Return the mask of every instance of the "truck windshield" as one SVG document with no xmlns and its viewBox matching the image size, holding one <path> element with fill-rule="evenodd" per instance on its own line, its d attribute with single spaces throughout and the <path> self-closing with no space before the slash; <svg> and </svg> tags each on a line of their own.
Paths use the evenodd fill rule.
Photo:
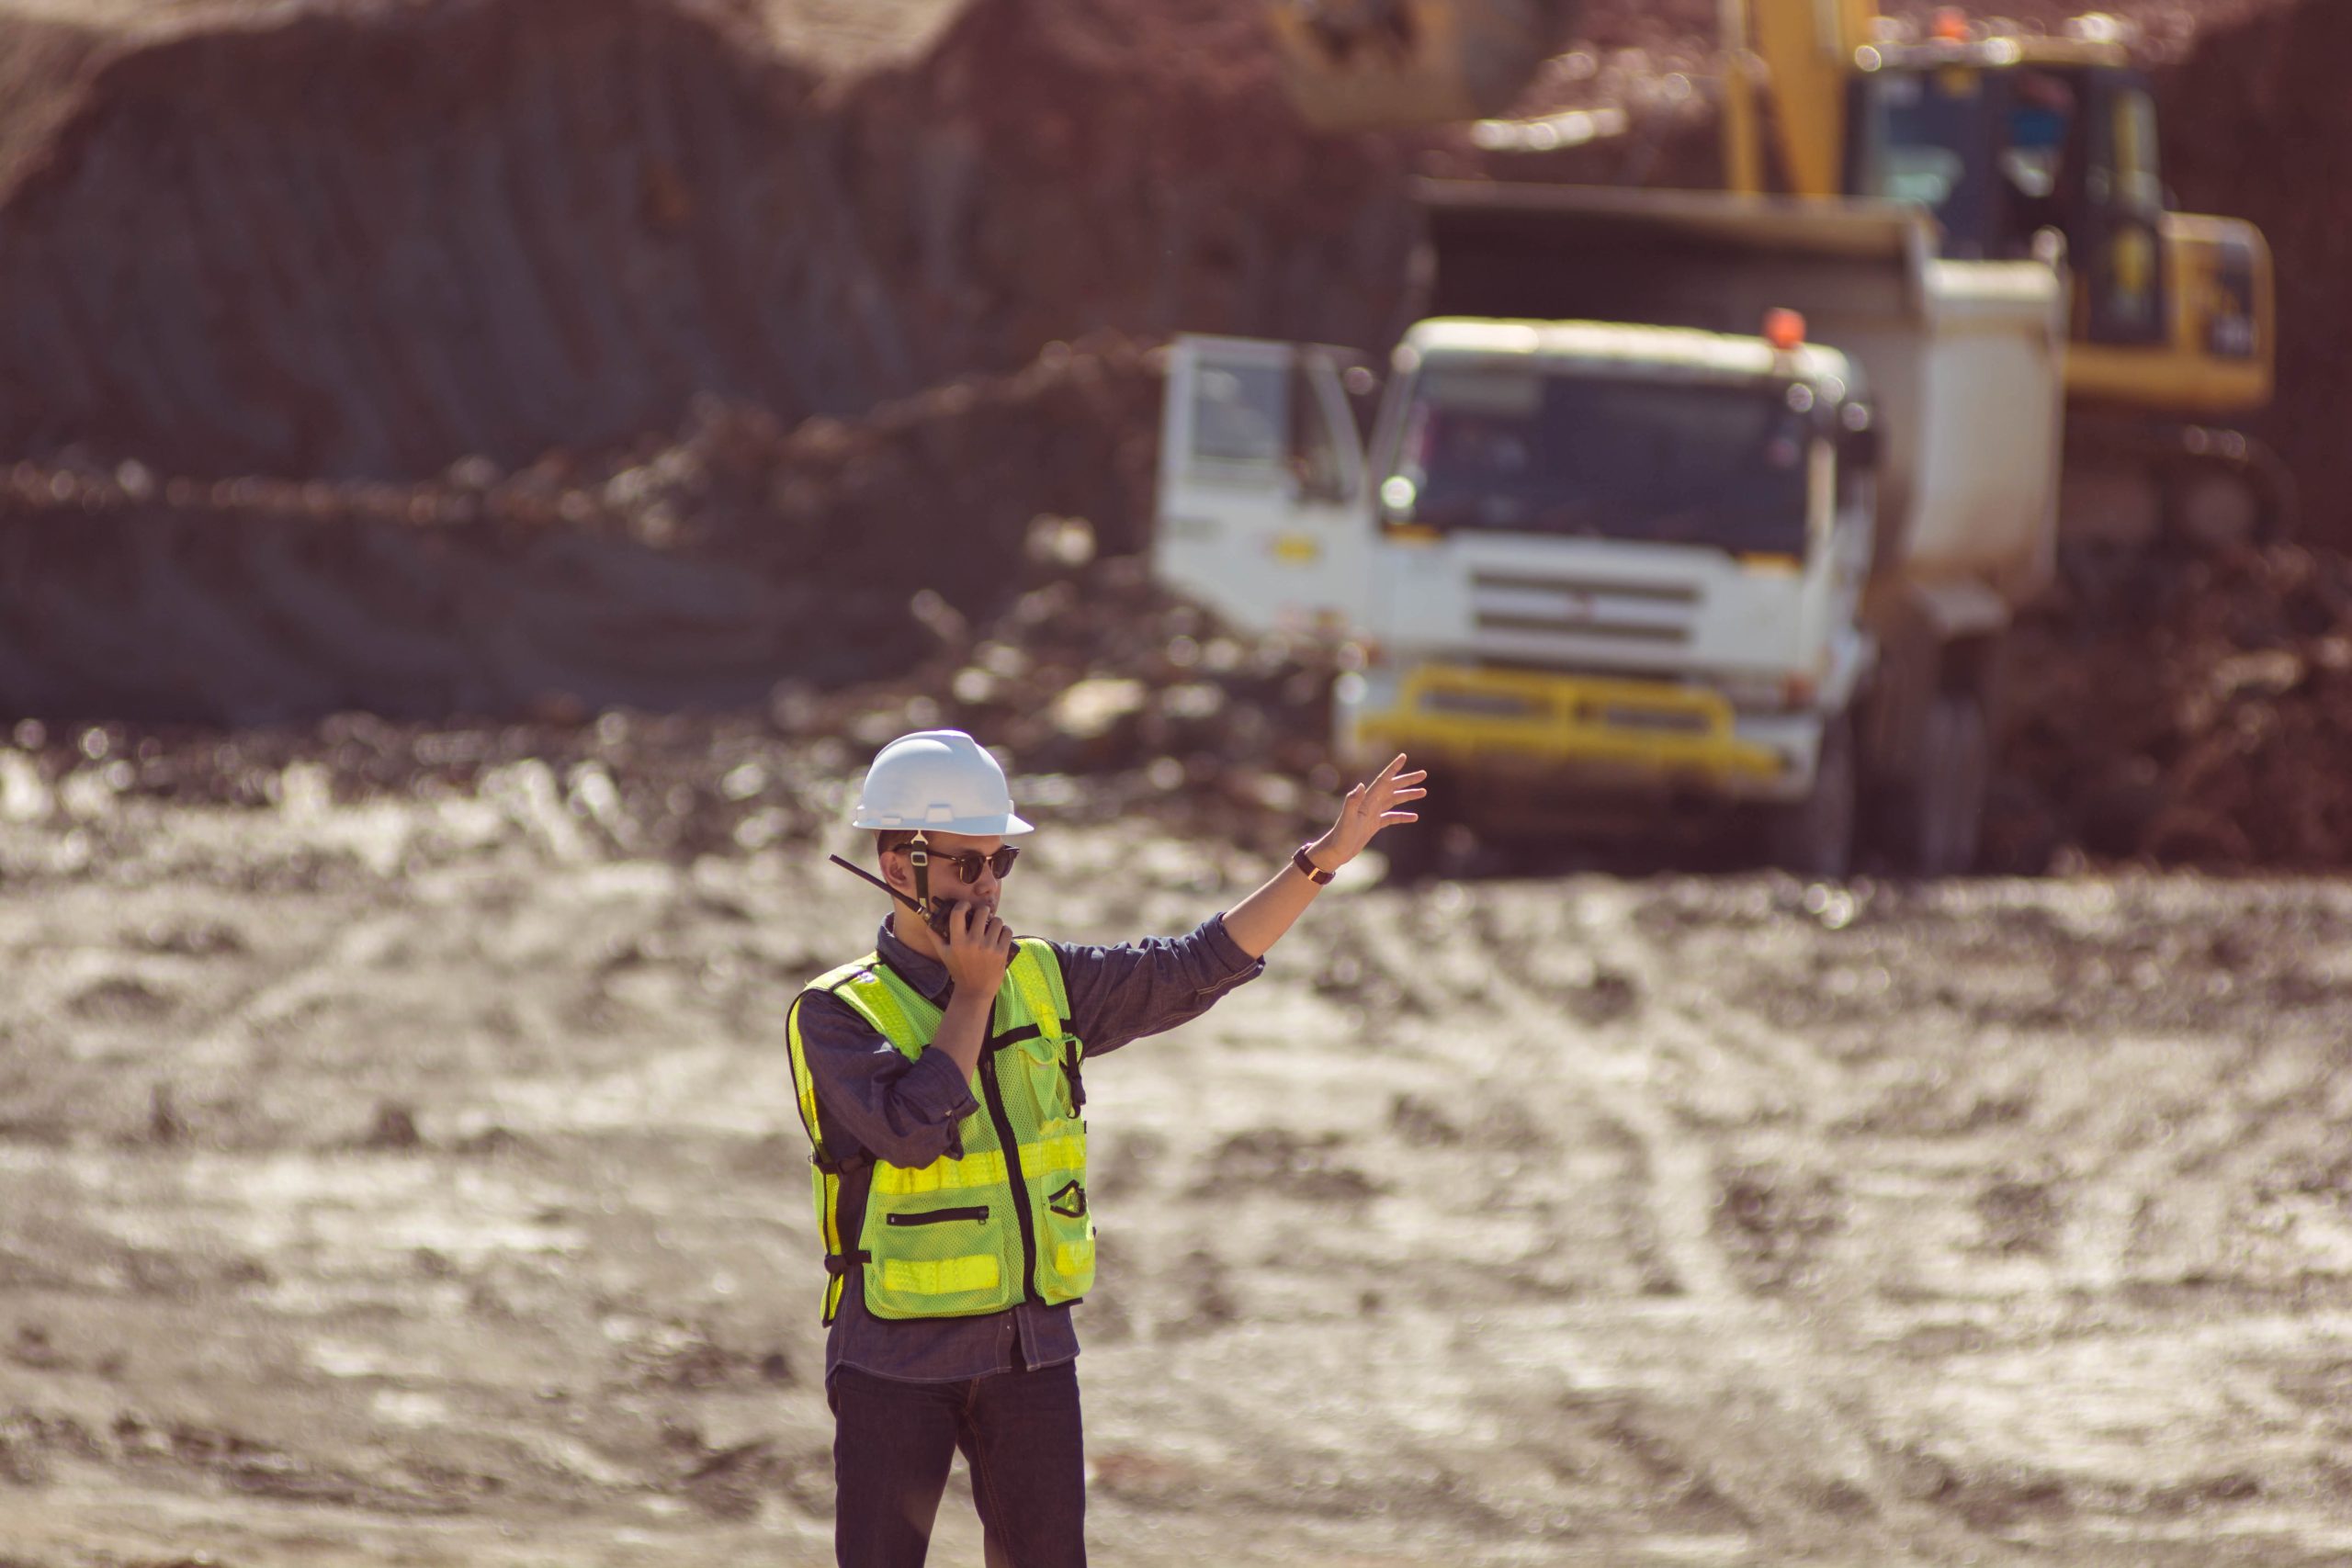
<svg viewBox="0 0 2352 1568">
<path fill-rule="evenodd" d="M 1701 545 L 1742 553 L 1804 553 L 1812 389 L 1790 381 L 1732 385 L 1642 380 L 1531 370 L 1425 367 L 1408 405 L 1396 471 L 1382 491 L 1392 514 L 1435 527 Z"/>
</svg>

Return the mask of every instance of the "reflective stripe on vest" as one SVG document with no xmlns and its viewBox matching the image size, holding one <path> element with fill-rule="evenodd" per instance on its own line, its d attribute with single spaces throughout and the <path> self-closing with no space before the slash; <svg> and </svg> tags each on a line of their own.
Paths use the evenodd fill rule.
<svg viewBox="0 0 2352 1568">
<path fill-rule="evenodd" d="M 958 1126 L 963 1155 L 912 1168 L 876 1160 L 854 1251 L 845 1249 L 840 1201 L 842 1167 L 824 1147 L 795 1002 L 788 1022 L 791 1063 L 800 1116 L 811 1140 L 814 1200 L 829 1271 L 821 1320 L 832 1322 L 851 1268 L 861 1268 L 865 1308 L 880 1318 L 973 1315 L 1004 1310 L 1024 1299 L 1055 1305 L 1077 1300 L 1092 1284 L 1094 1230 L 1087 1201 L 1080 1043 L 1062 1028 L 1069 1008 L 1059 966 L 1048 943 L 1035 938 L 1020 942 L 996 1000 L 979 1066 L 970 1086 L 980 1106 Z M 910 1060 L 926 1049 L 944 1015 L 873 954 L 819 977 L 802 992 L 828 991 L 848 1004 Z"/>
</svg>

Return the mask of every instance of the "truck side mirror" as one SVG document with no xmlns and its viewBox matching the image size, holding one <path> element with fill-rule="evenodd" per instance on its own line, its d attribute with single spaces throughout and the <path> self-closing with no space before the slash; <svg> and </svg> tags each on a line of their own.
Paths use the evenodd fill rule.
<svg viewBox="0 0 2352 1568">
<path fill-rule="evenodd" d="M 1363 439 L 1349 402 L 1347 376 L 1351 367 L 1340 364 L 1337 351 L 1313 346 L 1299 352 L 1289 377 L 1289 450 L 1287 456 L 1293 502 L 1337 506 L 1351 503 L 1361 482 Z"/>
<path fill-rule="evenodd" d="M 1333 462 L 1310 453 L 1294 453 L 1288 460 L 1294 502 L 1327 504 L 1343 504 L 1351 499 L 1351 492 Z"/>
</svg>

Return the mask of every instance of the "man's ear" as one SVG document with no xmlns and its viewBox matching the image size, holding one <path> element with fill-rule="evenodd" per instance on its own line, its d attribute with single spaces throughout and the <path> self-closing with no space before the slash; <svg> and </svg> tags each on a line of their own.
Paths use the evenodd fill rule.
<svg viewBox="0 0 2352 1568">
<path fill-rule="evenodd" d="M 901 850 L 887 851 L 880 858 L 880 866 L 885 878 L 892 886 L 910 896 L 914 890 L 910 869 Z"/>
</svg>

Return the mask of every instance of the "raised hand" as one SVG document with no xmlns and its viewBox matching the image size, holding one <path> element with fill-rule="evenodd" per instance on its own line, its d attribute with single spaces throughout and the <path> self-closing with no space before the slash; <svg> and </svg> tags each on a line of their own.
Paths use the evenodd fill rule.
<svg viewBox="0 0 2352 1568">
<path fill-rule="evenodd" d="M 1354 786 L 1346 796 L 1334 827 L 1307 849 L 1309 856 L 1323 870 L 1335 870 L 1358 855 L 1376 834 L 1387 827 L 1418 821 L 1418 812 L 1398 807 L 1422 798 L 1428 794 L 1421 785 L 1427 775 L 1426 770 L 1406 771 L 1407 755 L 1399 753 L 1374 778 Z"/>
</svg>

